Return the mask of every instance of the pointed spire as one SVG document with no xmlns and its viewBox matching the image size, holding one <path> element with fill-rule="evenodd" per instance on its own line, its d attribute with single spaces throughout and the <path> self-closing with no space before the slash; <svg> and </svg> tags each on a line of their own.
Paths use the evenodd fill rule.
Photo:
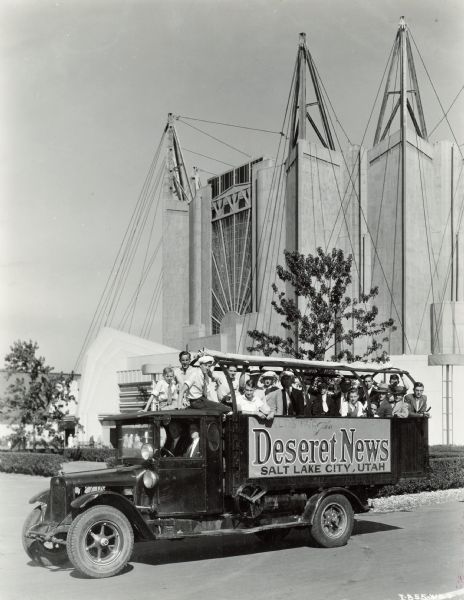
<svg viewBox="0 0 464 600">
<path fill-rule="evenodd" d="M 290 147 L 294 147 L 298 139 L 307 139 L 308 132 L 312 131 L 323 146 L 335 150 L 332 133 L 329 123 L 327 110 L 323 98 L 318 74 L 313 60 L 306 43 L 306 35 L 303 31 L 299 36 L 299 44 L 296 62 L 294 82 L 291 95 L 293 99 L 292 106 L 292 123 Z M 308 86 L 307 73 L 309 72 L 312 88 Z M 309 102 L 307 100 L 309 96 L 311 98 Z"/>
<path fill-rule="evenodd" d="M 179 200 L 189 202 L 193 199 L 192 191 L 184 160 L 180 143 L 174 123 L 175 114 L 169 113 L 167 125 L 168 141 L 167 166 L 169 174 L 171 191 L 178 196 Z"/>
<path fill-rule="evenodd" d="M 396 116 L 399 112 L 401 129 L 407 127 L 408 114 L 415 132 L 423 139 L 427 139 L 427 130 L 422 105 L 417 77 L 410 41 L 408 28 L 403 15 L 400 19 L 390 62 L 388 68 L 388 74 L 374 140 L 375 146 L 389 134 Z M 389 110 L 388 106 L 390 97 L 393 99 Z M 399 73 L 399 81 L 395 80 Z"/>
</svg>

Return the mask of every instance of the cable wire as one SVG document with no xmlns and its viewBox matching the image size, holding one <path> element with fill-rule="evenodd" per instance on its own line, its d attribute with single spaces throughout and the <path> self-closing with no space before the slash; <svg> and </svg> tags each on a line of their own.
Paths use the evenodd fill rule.
<svg viewBox="0 0 464 600">
<path fill-rule="evenodd" d="M 178 120 L 183 123 L 185 125 L 192 128 L 197 131 L 214 140 L 221 144 L 234 150 L 247 157 L 247 158 L 251 158 L 253 157 L 249 154 L 214 136 L 195 126 L 180 119 Z"/>
<path fill-rule="evenodd" d="M 214 121 L 204 119 L 189 117 L 182 115 L 175 115 L 175 118 L 178 119 L 188 120 L 213 124 L 248 130 L 266 133 L 279 135 L 284 136 L 285 134 L 281 131 L 276 131 L 240 125 Z"/>
</svg>

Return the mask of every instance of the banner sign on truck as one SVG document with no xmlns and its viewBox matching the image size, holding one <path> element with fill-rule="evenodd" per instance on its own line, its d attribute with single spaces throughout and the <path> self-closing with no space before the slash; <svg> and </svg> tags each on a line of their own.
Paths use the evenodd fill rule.
<svg viewBox="0 0 464 600">
<path fill-rule="evenodd" d="M 366 473 L 386 473 L 391 471 L 391 448 L 390 421 L 381 419 L 343 418 L 305 419 L 279 417 L 274 419 L 271 425 L 265 424 L 255 418 L 249 418 L 249 477 L 263 477 L 335 475 Z"/>
</svg>

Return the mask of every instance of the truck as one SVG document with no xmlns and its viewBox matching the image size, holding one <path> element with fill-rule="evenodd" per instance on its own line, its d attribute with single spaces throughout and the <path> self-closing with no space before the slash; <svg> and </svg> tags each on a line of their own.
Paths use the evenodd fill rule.
<svg viewBox="0 0 464 600">
<path fill-rule="evenodd" d="M 368 418 L 293 416 L 275 415 L 272 419 L 238 412 L 236 386 L 227 369 L 234 364 L 243 378 L 254 377 L 269 369 L 291 371 L 298 381 L 306 401 L 310 403 L 309 389 L 316 376 L 333 380 L 342 377 L 361 387 L 366 372 L 380 382 L 390 373 L 397 373 L 414 383 L 412 376 L 404 370 L 354 366 L 322 361 L 306 361 L 289 358 L 239 355 L 207 351 L 214 358 L 217 369 L 229 384 L 230 413 L 223 415 L 210 408 L 123 413 L 103 416 L 105 422 L 115 428 L 117 443 L 117 465 L 99 470 L 62 474 L 51 478 L 49 487 L 29 500 L 34 506 L 25 523 L 22 534 L 24 550 L 38 564 L 63 564 L 69 560 L 79 572 L 92 578 L 110 577 L 120 573 L 130 560 L 135 541 L 180 540 L 197 536 L 255 535 L 268 545 L 280 540 L 294 528 L 304 529 L 322 547 L 346 546 L 352 532 L 355 515 L 369 510 L 368 499 L 375 496 L 381 486 L 397 483 L 401 478 L 425 477 L 428 471 L 428 418 Z"/>
</svg>

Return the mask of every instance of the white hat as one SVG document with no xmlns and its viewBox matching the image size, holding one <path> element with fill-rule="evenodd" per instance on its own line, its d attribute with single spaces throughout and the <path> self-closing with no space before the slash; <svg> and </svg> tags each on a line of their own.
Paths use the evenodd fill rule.
<svg viewBox="0 0 464 600">
<path fill-rule="evenodd" d="M 273 379 L 277 379 L 277 374 L 273 371 L 267 371 L 263 373 L 260 378 L 261 380 L 267 378 Z"/>
<path fill-rule="evenodd" d="M 214 364 L 215 360 L 212 356 L 206 355 L 202 356 L 197 359 L 198 364 Z"/>
<path fill-rule="evenodd" d="M 285 370 L 281 372 L 280 377 L 282 378 L 284 376 L 294 377 L 294 373 L 290 371 L 286 370 Z"/>
</svg>

